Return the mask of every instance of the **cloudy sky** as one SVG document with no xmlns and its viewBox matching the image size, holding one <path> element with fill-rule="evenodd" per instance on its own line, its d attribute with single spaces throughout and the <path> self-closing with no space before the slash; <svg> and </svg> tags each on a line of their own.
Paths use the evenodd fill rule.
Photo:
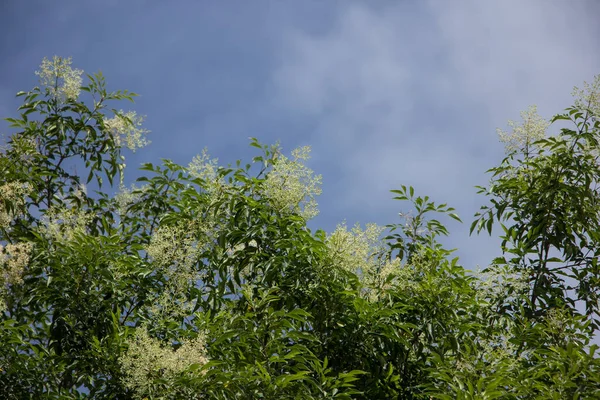
<svg viewBox="0 0 600 400">
<path fill-rule="evenodd" d="M 349 0 L 255 1 L 156 1 L 4 0 L 0 2 L 0 116 L 14 116 L 19 103 L 13 94 L 37 85 L 34 72 L 44 56 L 72 56 L 73 66 L 91 72 L 102 70 L 111 89 L 127 89 L 141 94 L 132 108 L 147 116 L 146 127 L 151 130 L 152 145 L 126 158 L 132 180 L 138 174 L 134 166 L 167 157 L 185 165 L 206 146 L 223 164 L 255 155 L 247 144 L 250 135 L 267 144 L 279 140 L 286 151 L 305 144 L 314 148 L 310 166 L 323 176 L 323 194 L 319 200 L 321 213 L 310 225 L 331 231 L 339 221 L 385 224 L 398 221 L 397 213 L 408 207 L 391 199 L 389 191 L 403 184 L 415 186 L 416 192 L 456 207 L 465 224 L 451 223 L 449 245 L 458 248 L 464 266 L 474 269 L 499 254 L 495 239 L 467 236 L 472 215 L 486 199 L 476 195 L 475 185 L 485 185 L 488 179 L 484 171 L 500 162 L 504 150 L 495 133 L 497 127 L 505 128 L 507 119 L 519 120 L 519 112 L 536 103 L 542 116 L 549 117 L 570 105 L 572 88 L 600 73 L 600 1 L 591 0 L 457 0 L 353 1 Z"/>
</svg>

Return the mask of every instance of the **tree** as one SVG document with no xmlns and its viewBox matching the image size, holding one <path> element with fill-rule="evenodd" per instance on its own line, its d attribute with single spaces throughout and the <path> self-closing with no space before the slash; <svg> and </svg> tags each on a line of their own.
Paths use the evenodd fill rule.
<svg viewBox="0 0 600 400">
<path fill-rule="evenodd" d="M 205 151 L 185 167 L 164 159 L 160 165 L 144 164 L 136 187 L 123 187 L 124 149 L 136 150 L 147 144 L 143 120 L 133 111 L 106 111 L 109 101 L 132 100 L 136 95 L 127 91 L 108 92 L 102 74 L 87 75 L 89 83 L 83 87 L 82 71 L 71 68 L 69 59 L 44 60 L 38 73 L 41 87 L 17 94 L 25 99 L 18 118 L 7 118 L 15 131 L 0 154 L 0 266 L 1 270 L 0 391 L 1 398 L 120 398 L 276 399 L 503 398 L 597 398 L 600 390 L 600 365 L 590 340 L 597 328 L 597 190 L 598 102 L 577 100 L 575 106 L 553 120 L 572 118 L 579 129 L 548 138 L 539 135 L 544 124 L 516 126 L 507 158 L 494 172 L 489 200 L 472 229 L 489 229 L 498 220 L 505 233 L 502 250 L 514 258 L 499 257 L 480 275 L 470 274 L 437 239 L 450 233 L 432 212 L 460 221 L 452 208 L 416 195 L 411 187 L 392 191 L 397 199 L 413 205 L 400 224 L 339 227 L 332 233 L 309 230 L 305 222 L 317 213 L 315 197 L 320 193 L 320 177 L 304 165 L 311 149 L 301 148 L 286 156 L 278 145 L 270 146 L 251 140 L 258 153 L 251 163 L 223 167 Z M 107 183 L 120 191 L 113 197 L 104 188 Z M 600 93 L 597 82 L 588 92 Z M 583 312 L 576 302 L 587 304 Z"/>
</svg>

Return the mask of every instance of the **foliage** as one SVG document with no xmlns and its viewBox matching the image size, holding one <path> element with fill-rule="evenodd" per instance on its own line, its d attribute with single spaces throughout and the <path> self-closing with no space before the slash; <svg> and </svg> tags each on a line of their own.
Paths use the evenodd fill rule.
<svg viewBox="0 0 600 400">
<path fill-rule="evenodd" d="M 571 120 L 577 129 L 564 129 L 556 136 L 544 137 L 548 124 L 536 116 L 534 107 L 524 114 L 525 124 L 500 137 L 507 143 L 508 156 L 492 173 L 491 187 L 481 189 L 491 200 L 483 207 L 471 229 L 491 231 L 496 222 L 503 230 L 502 255 L 480 274 L 468 273 L 438 239 L 450 233 L 432 212 L 460 221 L 452 208 L 415 195 L 411 186 L 392 191 L 398 200 L 412 203 L 412 211 L 401 214 L 403 221 L 386 227 L 340 225 L 333 233 L 309 230 L 305 222 L 317 213 L 315 197 L 320 193 L 320 177 L 304 165 L 309 149 L 302 148 L 285 157 L 280 147 L 250 142 L 259 151 L 250 164 L 223 167 L 205 151 L 186 167 L 164 159 L 160 165 L 144 164 L 137 186 L 123 187 L 124 149 L 135 150 L 148 143 L 142 117 L 131 111 L 105 111 L 111 101 L 132 100 L 135 94 L 125 91 L 107 92 L 103 74 L 87 75 L 89 83 L 82 87 L 81 71 L 70 68 L 70 59 L 44 60 L 39 72 L 41 87 L 17 94 L 25 99 L 18 118 L 6 118 L 15 130 L 0 154 L 0 319 L 0 397 L 10 399 L 32 398 L 365 399 L 535 399 L 598 398 L 600 394 L 600 363 L 590 337 L 598 330 L 598 176 L 598 137 L 600 130 L 597 84 L 587 85 L 571 108 L 551 121 Z M 103 188 L 106 182 L 120 191 L 113 197 Z"/>
</svg>

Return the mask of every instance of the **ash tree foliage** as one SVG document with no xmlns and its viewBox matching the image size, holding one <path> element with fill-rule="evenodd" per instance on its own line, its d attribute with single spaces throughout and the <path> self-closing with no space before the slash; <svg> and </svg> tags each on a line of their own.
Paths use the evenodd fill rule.
<svg viewBox="0 0 600 400">
<path fill-rule="evenodd" d="M 574 92 L 574 105 L 546 122 L 533 107 L 523 113 L 523 123 L 510 122 L 511 132 L 499 132 L 507 150 L 506 158 L 491 172 L 490 186 L 480 188 L 487 200 L 472 225 L 472 232 L 501 230 L 503 242 L 498 254 L 483 271 L 469 272 L 438 239 L 450 233 L 437 216 L 460 221 L 452 208 L 417 195 L 410 186 L 391 191 L 402 204 L 401 221 L 386 226 L 341 224 L 332 233 L 307 229 L 307 220 L 316 215 L 321 178 L 305 165 L 310 148 L 300 148 L 286 155 L 278 145 L 264 145 L 251 138 L 256 155 L 248 164 L 221 166 L 204 151 L 185 166 L 169 160 L 141 166 L 142 175 L 133 187 L 124 187 L 124 151 L 139 149 L 148 143 L 141 115 L 115 108 L 117 101 L 134 99 L 129 91 L 108 91 L 102 74 L 86 75 L 71 66 L 70 59 L 44 59 L 38 72 L 40 86 L 17 95 L 23 99 L 17 118 L 6 118 L 13 130 L 0 153 L 0 399 L 74 399 L 78 398 L 157 399 L 600 399 L 600 361 L 591 340 L 599 328 L 600 231 L 599 204 L 600 77 Z M 569 125 L 549 134 L 548 129 L 560 122 Z"/>
</svg>

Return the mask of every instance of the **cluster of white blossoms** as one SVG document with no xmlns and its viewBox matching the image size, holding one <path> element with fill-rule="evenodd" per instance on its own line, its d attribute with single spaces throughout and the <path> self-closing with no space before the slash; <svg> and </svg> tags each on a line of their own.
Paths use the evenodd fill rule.
<svg viewBox="0 0 600 400">
<path fill-rule="evenodd" d="M 92 222 L 94 215 L 90 211 L 75 207 L 61 206 L 63 207 L 50 208 L 41 219 L 40 232 L 50 239 L 59 242 L 66 243 L 72 241 L 77 234 L 86 234 L 88 225 Z"/>
<path fill-rule="evenodd" d="M 412 256 L 410 263 L 406 263 L 397 257 L 390 258 L 389 247 L 381 237 L 386 228 L 373 224 L 367 224 L 364 230 L 357 224 L 349 231 L 345 224 L 341 224 L 326 239 L 327 254 L 331 267 L 344 270 L 356 274 L 361 280 L 363 287 L 362 293 L 369 301 L 377 301 L 386 295 L 387 290 L 398 288 L 416 293 L 429 289 L 420 285 L 421 277 L 426 270 L 432 267 L 430 259 L 421 251 Z M 439 277 L 439 284 L 434 284 L 435 288 L 443 289 L 445 285 L 443 281 L 444 277 Z"/>
<path fill-rule="evenodd" d="M 189 164 L 188 166 L 188 170 L 191 176 L 195 178 L 199 178 L 205 181 L 207 185 L 206 189 L 210 190 L 212 188 L 223 184 L 222 179 L 218 179 L 218 159 L 210 157 L 208 151 L 205 147 L 200 154 L 195 156 Z"/>
<path fill-rule="evenodd" d="M 21 215 L 25 204 L 25 197 L 30 190 L 30 184 L 19 182 L 10 182 L 0 186 L 0 229 L 8 229 L 13 219 Z M 10 203 L 12 207 L 8 208 L 6 207 L 6 203 Z"/>
<path fill-rule="evenodd" d="M 193 226 L 162 226 L 158 228 L 152 236 L 150 243 L 146 249 L 147 253 L 158 266 L 166 266 L 175 264 L 184 266 L 187 266 L 194 262 L 196 256 L 198 251 L 198 244 L 195 238 L 189 233 L 193 232 Z"/>
<path fill-rule="evenodd" d="M 28 264 L 30 259 L 31 252 L 33 248 L 32 244 L 27 242 L 20 242 L 22 243 L 8 244 L 5 246 L 0 245 L 0 313 L 5 307 L 2 298 L 7 285 L 17 285 L 22 283 L 22 275 L 23 271 Z"/>
<path fill-rule="evenodd" d="M 575 106 L 580 109 L 588 111 L 590 115 L 588 115 L 596 120 L 600 120 L 600 75 L 596 75 L 592 83 L 584 82 L 583 88 L 574 87 L 572 94 L 575 99 Z"/>
<path fill-rule="evenodd" d="M 22 272 L 29 262 L 31 252 L 33 247 L 31 243 L 27 242 L 20 242 L 22 243 L 8 244 L 5 246 L 0 245 L 0 265 L 1 271 L 0 278 L 0 282 L 5 285 L 19 284 L 23 281 L 21 280 Z"/>
<path fill-rule="evenodd" d="M 132 184 L 129 189 L 122 184 L 120 186 L 119 192 L 115 195 L 114 199 L 117 207 L 117 211 L 120 216 L 126 215 L 129 207 L 139 201 L 143 192 L 145 188 L 143 187 L 138 187 Z"/>
<path fill-rule="evenodd" d="M 321 175 L 314 175 L 314 172 L 302 163 L 310 158 L 310 146 L 305 146 L 292 151 L 292 160 L 282 155 L 278 157 L 273 168 L 267 175 L 264 185 L 264 196 L 269 199 L 274 208 L 281 212 L 290 212 L 297 213 L 308 220 L 314 217 L 318 214 L 317 203 L 315 197 L 321 194 L 321 183 L 322 179 Z"/>
<path fill-rule="evenodd" d="M 164 315 L 187 316 L 194 306 L 186 301 L 187 290 L 199 280 L 204 277 L 196 267 L 196 263 L 205 243 L 198 240 L 197 236 L 203 236 L 203 231 L 193 222 L 187 225 L 169 226 L 163 226 L 155 231 L 146 250 L 156 269 L 167 277 L 167 282 L 160 298 L 156 301 L 152 310 L 155 315 Z"/>
<path fill-rule="evenodd" d="M 135 152 L 136 149 L 141 148 L 149 144 L 149 142 L 146 138 L 146 136 L 150 131 L 141 127 L 144 121 L 145 117 L 136 115 L 138 114 L 134 111 L 125 112 L 121 109 L 113 118 L 104 120 L 104 125 L 113 138 L 117 147 L 122 147 L 124 146 Z"/>
<path fill-rule="evenodd" d="M 476 289 L 481 300 L 488 301 L 494 301 L 495 299 L 504 298 L 509 290 L 516 295 L 520 295 L 529 290 L 529 281 L 526 275 L 516 272 L 507 265 L 492 264 L 484 274 L 481 270 L 479 273 L 480 278 L 476 281 L 477 285 Z"/>
<path fill-rule="evenodd" d="M 71 58 L 62 58 L 55 55 L 52 60 L 44 58 L 40 66 L 40 70 L 34 73 L 40 77 L 40 84 L 48 89 L 52 97 L 60 101 L 71 100 L 76 99 L 79 95 L 82 84 L 82 77 L 83 71 L 78 69 L 71 68 Z"/>
<path fill-rule="evenodd" d="M 139 399 L 154 394 L 153 385 L 157 378 L 162 378 L 168 382 L 185 372 L 191 366 L 195 364 L 202 366 L 208 362 L 206 355 L 205 342 L 204 336 L 200 335 L 196 338 L 188 341 L 184 341 L 177 350 L 173 350 L 171 346 L 162 344 L 159 340 L 152 338 L 144 327 L 138 327 L 135 335 L 129 342 L 129 348 L 120 361 L 125 375 L 124 382 L 125 386 L 133 390 Z"/>
<path fill-rule="evenodd" d="M 335 231 L 326 238 L 326 245 L 330 262 L 333 267 L 354 273 L 360 278 L 363 284 L 363 293 L 370 301 L 377 301 L 388 290 L 399 285 L 406 288 L 415 272 L 408 266 L 403 264 L 399 258 L 389 258 L 388 247 L 381 237 L 385 228 L 374 224 L 367 224 L 364 230 L 357 224 L 349 231 L 345 224 L 340 224 Z"/>
<path fill-rule="evenodd" d="M 543 119 L 537 112 L 537 106 L 533 105 L 526 111 L 520 112 L 524 123 L 520 124 L 509 119 L 508 124 L 513 130 L 510 132 L 506 132 L 500 129 L 497 129 L 500 141 L 504 143 L 507 152 L 520 151 L 528 152 L 531 148 L 533 143 L 544 138 L 547 130 L 550 124 L 547 120 Z"/>
<path fill-rule="evenodd" d="M 411 280 L 412 274 L 411 269 L 405 264 L 403 264 L 401 259 L 396 257 L 390 260 L 388 259 L 383 260 L 383 264 L 375 271 L 369 274 L 366 278 L 368 285 L 365 291 L 369 300 L 373 301 L 377 301 L 389 290 L 402 285 L 405 289 Z"/>
<path fill-rule="evenodd" d="M 381 235 L 384 229 L 376 224 L 367 224 L 364 231 L 358 223 L 349 231 L 345 223 L 337 226 L 334 232 L 329 235 L 326 240 L 326 245 L 331 262 L 334 267 L 351 272 L 364 275 L 374 270 L 377 262 L 377 255 L 381 249 Z"/>
</svg>

